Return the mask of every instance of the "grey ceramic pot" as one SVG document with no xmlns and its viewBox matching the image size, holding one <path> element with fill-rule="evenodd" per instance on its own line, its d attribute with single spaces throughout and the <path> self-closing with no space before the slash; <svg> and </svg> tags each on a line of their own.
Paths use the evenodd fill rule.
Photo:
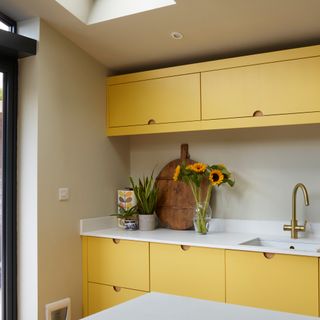
<svg viewBox="0 0 320 320">
<path fill-rule="evenodd" d="M 155 214 L 145 215 L 139 214 L 139 229 L 142 231 L 150 231 L 156 229 L 157 219 Z"/>
</svg>

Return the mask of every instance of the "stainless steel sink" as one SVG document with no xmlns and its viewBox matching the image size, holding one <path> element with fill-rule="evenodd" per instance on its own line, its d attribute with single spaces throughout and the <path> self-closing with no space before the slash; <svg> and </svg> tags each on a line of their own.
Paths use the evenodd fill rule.
<svg viewBox="0 0 320 320">
<path fill-rule="evenodd" d="M 245 242 L 240 243 L 240 245 L 253 246 L 272 248 L 287 250 L 307 251 L 308 252 L 320 252 L 320 243 L 304 242 L 302 241 L 304 240 L 295 241 L 291 241 L 273 240 L 260 238 L 258 237 Z"/>
</svg>

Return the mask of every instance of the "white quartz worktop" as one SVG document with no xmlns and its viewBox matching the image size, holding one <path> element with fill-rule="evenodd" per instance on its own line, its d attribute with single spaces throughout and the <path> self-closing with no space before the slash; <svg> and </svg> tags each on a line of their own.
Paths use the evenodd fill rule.
<svg viewBox="0 0 320 320">
<path fill-rule="evenodd" d="M 303 243 L 319 244 L 320 250 L 320 238 L 312 238 L 290 239 L 290 232 L 283 235 L 268 235 L 249 233 L 245 233 L 227 232 L 211 230 L 208 234 L 204 235 L 198 234 L 194 231 L 179 231 L 160 228 L 152 231 L 126 231 L 115 226 L 114 220 L 104 218 L 81 220 L 80 235 L 87 236 L 118 239 L 138 241 L 182 245 L 226 249 L 247 251 L 266 252 L 285 254 L 309 256 L 320 257 L 320 252 L 285 249 L 263 246 L 241 245 L 241 243 L 257 238 L 262 238 L 268 240 L 284 241 L 288 242 L 294 246 Z"/>
<path fill-rule="evenodd" d="M 160 320 L 189 320 L 204 319 L 227 320 L 315 320 L 319 318 L 267 310 L 221 303 L 185 297 L 156 293 L 153 292 L 137 298 L 85 318 L 82 320 Z"/>
</svg>

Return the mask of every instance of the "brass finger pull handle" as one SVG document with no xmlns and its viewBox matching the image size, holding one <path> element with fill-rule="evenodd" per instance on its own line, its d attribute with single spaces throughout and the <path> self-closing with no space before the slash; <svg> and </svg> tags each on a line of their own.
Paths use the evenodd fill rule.
<svg viewBox="0 0 320 320">
<path fill-rule="evenodd" d="M 275 255 L 276 254 L 272 253 L 264 252 L 263 254 L 266 259 L 272 259 Z"/>
<path fill-rule="evenodd" d="M 113 243 L 115 244 L 119 244 L 120 243 L 120 239 L 112 239 Z"/>
<path fill-rule="evenodd" d="M 148 125 L 151 125 L 156 123 L 157 122 L 153 119 L 151 119 L 148 121 Z"/>
<path fill-rule="evenodd" d="M 113 290 L 116 292 L 120 292 L 121 291 L 121 287 L 113 286 Z"/>
<path fill-rule="evenodd" d="M 181 245 L 181 249 L 184 251 L 188 251 L 190 248 L 190 246 L 185 245 Z"/>
<path fill-rule="evenodd" d="M 259 117 L 264 116 L 263 112 L 260 110 L 256 110 L 255 112 L 254 110 L 253 117 Z"/>
</svg>

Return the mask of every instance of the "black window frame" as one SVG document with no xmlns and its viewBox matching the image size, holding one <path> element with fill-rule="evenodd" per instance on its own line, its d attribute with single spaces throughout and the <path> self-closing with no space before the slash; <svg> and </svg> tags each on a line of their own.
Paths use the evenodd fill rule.
<svg viewBox="0 0 320 320">
<path fill-rule="evenodd" d="M 9 31 L 12 32 L 16 33 L 17 31 L 17 26 L 16 22 L 4 14 L 0 12 L 0 21 L 2 22 L 9 27 Z"/>
<path fill-rule="evenodd" d="M 16 200 L 17 194 L 16 190 L 17 182 L 17 106 L 18 72 L 18 63 L 16 59 L 0 55 L 0 72 L 4 73 L 3 82 L 3 179 L 2 186 L 3 190 L 2 217 L 2 288 L 2 312 L 3 320 L 17 320 L 17 241 Z"/>
<path fill-rule="evenodd" d="M 9 31 L 0 30 L 0 70 L 4 75 L 3 92 L 3 177 L 2 229 L 2 270 L 1 274 L 2 278 L 2 311 L 3 320 L 17 320 L 17 128 L 18 106 L 18 59 L 34 55 L 36 54 L 37 45 L 37 41 L 20 35 L 16 33 L 16 23 L 11 19 L 0 12 L 0 21 L 11 27 Z"/>
</svg>

